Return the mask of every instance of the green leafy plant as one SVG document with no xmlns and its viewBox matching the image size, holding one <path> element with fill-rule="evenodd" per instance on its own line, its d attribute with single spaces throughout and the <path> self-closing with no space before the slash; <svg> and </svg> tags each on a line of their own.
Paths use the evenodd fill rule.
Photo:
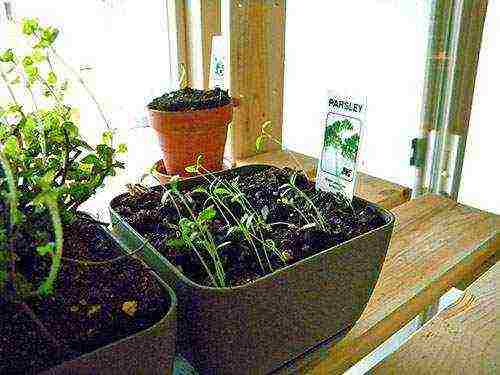
<svg viewBox="0 0 500 375">
<path fill-rule="evenodd" d="M 4 197 L 9 213 L 8 218 L 3 218 L 4 228 L 0 230 L 0 278 L 11 290 L 16 288 L 15 278 L 22 279 L 21 275 L 16 276 L 15 233 L 22 225 L 29 225 L 31 218 L 26 216 L 28 212 L 42 212 L 47 211 L 51 219 L 54 233 L 54 242 L 49 241 L 39 246 L 35 256 L 51 257 L 50 272 L 34 294 L 39 295 L 51 294 L 63 259 L 63 226 L 76 218 L 78 208 L 102 186 L 107 177 L 115 175 L 116 169 L 124 166 L 117 158 L 117 154 L 126 151 L 125 145 L 113 146 L 114 132 L 95 97 L 79 76 L 75 78 L 86 90 L 96 104 L 106 126 L 101 143 L 91 147 L 81 136 L 72 115 L 73 109 L 64 98 L 70 82 L 54 70 L 60 64 L 72 74 L 76 73 L 59 55 L 54 47 L 59 31 L 51 26 L 41 26 L 36 19 L 27 19 L 22 22 L 22 31 L 30 48 L 26 54 L 19 55 L 12 49 L 7 49 L 0 53 L 0 75 L 11 101 L 0 106 L 0 156 L 2 168 L 0 172 L 0 194 Z"/>
</svg>

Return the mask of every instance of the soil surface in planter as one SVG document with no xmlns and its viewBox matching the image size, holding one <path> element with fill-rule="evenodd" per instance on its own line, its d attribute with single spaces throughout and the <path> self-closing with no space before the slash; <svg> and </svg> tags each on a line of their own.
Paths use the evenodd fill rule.
<svg viewBox="0 0 500 375">
<path fill-rule="evenodd" d="M 182 89 L 165 94 L 152 100 L 152 102 L 148 104 L 148 108 L 154 110 L 171 112 L 188 111 L 210 109 L 228 105 L 231 101 L 228 91 L 217 88 L 210 90 L 201 90 L 188 87 L 183 89 Z"/>
<path fill-rule="evenodd" d="M 124 257 L 111 263 L 95 265 L 76 263 L 63 258 L 54 294 L 48 297 L 27 299 L 25 305 L 7 302 L 0 296 L 0 374 L 19 374 L 37 372 L 92 351 L 152 326 L 162 318 L 170 307 L 170 299 L 141 262 L 131 257 Z M 115 242 L 109 238 L 99 225 L 82 218 L 64 228 L 64 257 L 94 262 L 100 262 L 123 256 Z M 47 257 L 33 256 L 36 252 L 36 246 L 44 243 L 51 236 L 49 215 L 37 215 L 36 219 L 18 231 L 16 242 L 18 249 L 17 274 L 36 288 L 48 274 L 51 260 Z M 30 307 L 40 322 L 53 337 L 48 337 L 26 312 L 26 306 Z"/>
<path fill-rule="evenodd" d="M 274 241 L 278 251 L 267 251 L 273 271 L 284 267 L 386 224 L 385 219 L 376 210 L 359 200 L 355 200 L 352 206 L 346 206 L 337 195 L 316 190 L 313 182 L 309 181 L 301 174 L 297 175 L 295 185 L 311 199 L 325 219 L 328 232 L 320 230 L 317 226 L 307 225 L 304 215 L 310 222 L 313 209 L 305 209 L 308 202 L 298 194 L 282 194 L 294 171 L 287 168 L 282 169 L 270 168 L 256 172 L 252 171 L 242 172 L 234 171 L 224 172 L 223 180 L 230 184 L 236 184 L 246 197 L 255 211 L 260 212 L 269 226 L 261 228 L 262 238 Z M 161 199 L 165 191 L 158 186 L 145 192 L 133 194 L 129 193 L 116 197 L 111 206 L 153 246 L 188 277 L 199 284 L 213 286 L 196 254 L 189 247 L 179 245 L 180 230 L 176 226 L 179 221 L 177 210 L 170 199 Z M 224 266 L 226 286 L 236 286 L 245 284 L 271 272 L 270 268 L 263 271 L 258 261 L 253 248 L 240 231 L 230 230 L 234 223 L 229 217 L 229 224 L 217 209 L 217 215 L 208 225 L 217 245 L 230 242 L 218 250 Z M 204 194 L 191 187 L 189 191 L 183 190 L 195 214 L 199 213 L 208 205 L 213 203 Z M 239 219 L 245 215 L 240 204 L 231 201 L 230 197 L 225 199 L 225 203 Z M 261 255 L 262 261 L 267 268 L 261 243 L 254 241 Z M 181 203 L 177 201 L 183 216 L 189 217 L 187 210 L 183 209 Z M 294 199 L 295 209 L 288 204 L 284 198 Z M 213 263 L 206 252 L 203 257 L 207 263 Z M 208 181 L 204 186 L 208 189 Z"/>
</svg>

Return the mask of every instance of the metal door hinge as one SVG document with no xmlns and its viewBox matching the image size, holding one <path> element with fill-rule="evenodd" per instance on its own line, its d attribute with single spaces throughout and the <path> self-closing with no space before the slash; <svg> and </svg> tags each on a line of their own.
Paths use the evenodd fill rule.
<svg viewBox="0 0 500 375">
<path fill-rule="evenodd" d="M 425 165 L 427 145 L 427 138 L 414 138 L 411 143 L 412 151 L 412 155 L 410 158 L 410 166 L 421 167 Z"/>
</svg>

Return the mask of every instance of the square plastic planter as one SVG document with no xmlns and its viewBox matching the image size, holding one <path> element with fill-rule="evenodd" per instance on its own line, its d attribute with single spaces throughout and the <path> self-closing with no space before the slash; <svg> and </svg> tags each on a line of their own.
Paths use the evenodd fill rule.
<svg viewBox="0 0 500 375">
<path fill-rule="evenodd" d="M 358 319 L 367 304 L 377 280 L 388 248 L 394 224 L 394 217 L 389 211 L 367 202 L 384 218 L 385 224 L 381 227 L 309 257 L 245 285 L 228 288 L 217 288 L 202 286 L 190 280 L 147 242 L 141 256 L 144 261 L 175 289 L 178 300 L 179 337 L 178 342 L 179 350 L 203 374 L 267 374 L 321 343 L 345 335 Z M 146 240 L 110 207 L 113 231 L 131 248 L 143 245 Z M 201 182 L 199 177 L 181 181 L 181 188 L 195 186 Z M 252 168 L 260 170 L 264 166 L 247 166 L 231 170 L 248 173 Z"/>
<path fill-rule="evenodd" d="M 176 349 L 177 319 L 176 313 L 177 303 L 176 297 L 172 289 L 154 272 L 149 273 L 160 283 L 165 293 L 169 296 L 171 303 L 170 308 L 160 321 L 151 327 L 128 337 L 119 340 L 108 345 L 74 359 L 66 361 L 57 366 L 41 372 L 45 375 L 74 374 L 147 374 L 172 375 Z M 126 250 L 120 245 L 121 251 Z M 106 231 L 113 239 L 112 234 Z"/>
</svg>

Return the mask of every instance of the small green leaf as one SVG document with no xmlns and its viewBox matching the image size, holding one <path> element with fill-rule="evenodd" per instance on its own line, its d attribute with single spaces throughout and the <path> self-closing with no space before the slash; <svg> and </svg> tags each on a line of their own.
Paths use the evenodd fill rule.
<svg viewBox="0 0 500 375">
<path fill-rule="evenodd" d="M 33 18 L 31 19 L 26 18 L 22 20 L 22 33 L 29 36 L 35 33 L 39 28 L 38 20 Z"/>
<path fill-rule="evenodd" d="M 4 144 L 4 153 L 9 157 L 14 158 L 20 155 L 20 149 L 17 140 L 15 136 L 11 135 Z"/>
<path fill-rule="evenodd" d="M 80 170 L 89 174 L 92 173 L 92 168 L 93 170 L 94 166 L 95 165 L 91 164 L 80 163 L 78 166 L 78 167 Z"/>
<path fill-rule="evenodd" d="M 167 245 L 176 249 L 181 249 L 186 246 L 185 242 L 180 238 L 172 238 L 167 241 Z"/>
<path fill-rule="evenodd" d="M 186 166 L 185 169 L 186 172 L 195 174 L 195 172 L 196 174 L 198 170 L 196 166 L 196 165 L 189 165 L 191 166 Z"/>
<path fill-rule="evenodd" d="M 53 71 L 49 72 L 47 78 L 47 82 L 48 84 L 53 86 L 54 85 L 57 83 L 57 77 Z"/>
<path fill-rule="evenodd" d="M 54 180 L 55 174 L 53 170 L 50 170 L 45 173 L 43 177 L 41 177 L 38 181 L 38 186 L 43 190 L 41 191 L 46 191 L 50 189 L 52 185 Z"/>
<path fill-rule="evenodd" d="M 259 135 L 256 139 L 255 145 L 256 149 L 257 153 L 258 152 L 262 151 L 265 138 L 265 136 L 263 135 Z"/>
<path fill-rule="evenodd" d="M 261 128 L 263 132 L 266 132 L 268 130 L 272 130 L 272 122 L 268 120 L 269 121 L 265 121 L 262 125 Z"/>
<path fill-rule="evenodd" d="M 53 43 L 56 39 L 59 33 L 59 31 L 57 28 L 51 27 L 50 26 L 45 28 L 42 31 L 42 36 L 41 34 L 42 41 L 47 42 L 45 43 L 49 46 L 53 44 Z"/>
<path fill-rule="evenodd" d="M 122 143 L 117 146 L 117 153 L 126 153 L 128 149 L 126 144 Z"/>
<path fill-rule="evenodd" d="M 200 186 L 192 190 L 193 193 L 197 193 L 208 194 L 208 193 L 207 189 L 204 188 Z"/>
<path fill-rule="evenodd" d="M 106 131 L 102 133 L 102 142 L 105 144 L 110 145 L 112 144 L 113 136 L 113 132 L 111 131 Z"/>
<path fill-rule="evenodd" d="M 32 83 L 39 77 L 39 71 L 37 67 L 32 65 L 27 65 L 29 66 L 25 66 L 24 69 L 28 78 L 28 80 L 31 84 Z"/>
<path fill-rule="evenodd" d="M 97 164 L 97 165 L 101 164 L 100 160 L 98 158 L 95 154 L 90 154 L 86 156 L 81 160 L 80 161 L 81 164 L 85 164 L 92 165 Z"/>
<path fill-rule="evenodd" d="M 33 59 L 29 56 L 25 56 L 22 60 L 22 64 L 26 69 L 26 67 L 34 65 L 33 64 Z"/>
<path fill-rule="evenodd" d="M 114 152 L 114 149 L 105 144 L 101 144 L 96 147 L 96 148 L 98 156 L 103 160 L 107 162 L 111 160 Z"/>
<path fill-rule="evenodd" d="M 179 191 L 179 186 L 180 176 L 176 175 L 171 177 L 169 185 L 172 191 L 177 192 Z"/>
<path fill-rule="evenodd" d="M 71 121 L 65 121 L 64 123 L 63 121 L 62 127 L 67 131 L 68 135 L 70 138 L 74 138 L 78 136 L 79 132 L 79 130 L 77 126 Z"/>
<path fill-rule="evenodd" d="M 44 245 L 39 246 L 36 248 L 37 252 L 40 256 L 51 255 L 54 253 L 55 247 L 55 243 L 51 242 Z"/>
<path fill-rule="evenodd" d="M 219 187 L 214 189 L 213 193 L 220 196 L 228 196 L 233 194 L 228 190 L 224 188 Z"/>
<path fill-rule="evenodd" d="M 197 220 L 202 223 L 205 222 L 212 221 L 216 216 L 216 211 L 213 206 L 210 206 L 201 211 L 198 215 L 198 216 Z"/>
<path fill-rule="evenodd" d="M 3 62 L 13 62 L 15 58 L 15 57 L 14 53 L 12 49 L 8 49 L 1 54 L 0 55 L 0 61 Z"/>
<path fill-rule="evenodd" d="M 50 280 L 46 279 L 48 280 L 44 280 L 38 289 L 38 293 L 43 297 L 46 297 L 53 294 L 54 290 L 53 288 L 53 284 Z"/>
</svg>

